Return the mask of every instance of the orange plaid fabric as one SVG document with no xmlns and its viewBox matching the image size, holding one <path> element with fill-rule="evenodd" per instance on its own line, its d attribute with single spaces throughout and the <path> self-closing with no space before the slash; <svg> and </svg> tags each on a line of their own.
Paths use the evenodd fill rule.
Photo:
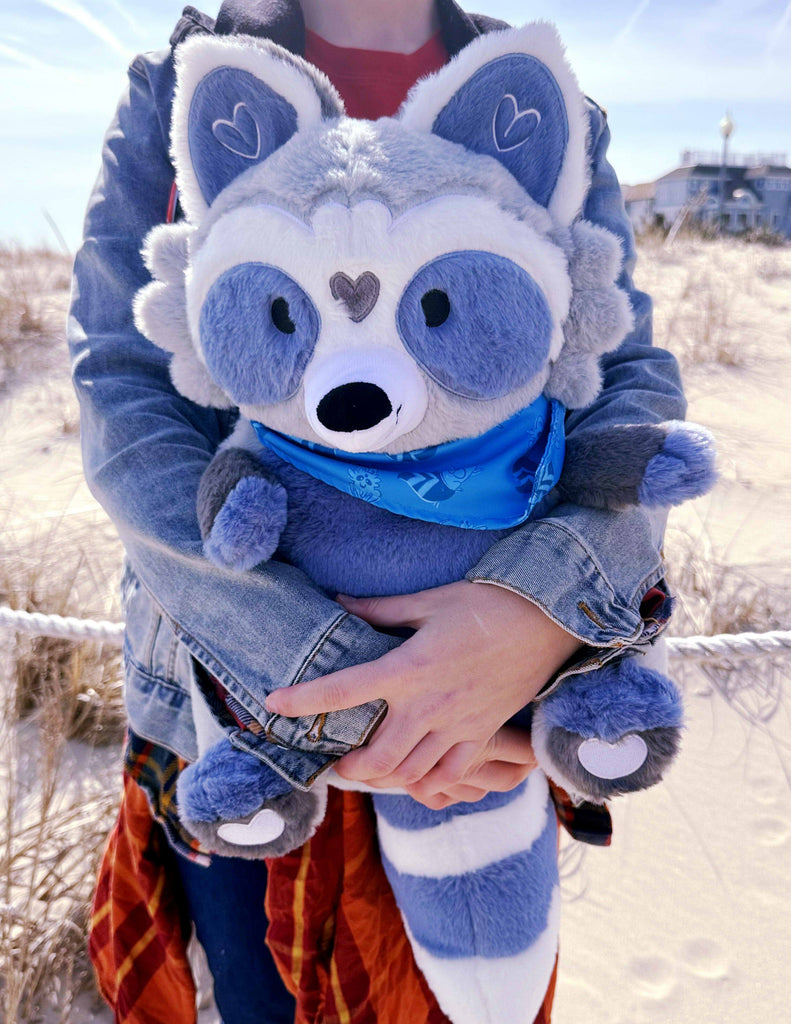
<svg viewBox="0 0 791 1024">
<path fill-rule="evenodd" d="M 125 777 L 119 815 L 104 852 L 94 898 L 89 941 L 89 951 L 101 993 L 112 1009 L 117 1024 L 196 1024 L 196 992 L 186 955 L 186 938 L 175 896 L 178 890 L 173 884 L 172 852 L 161 828 L 154 821 L 144 792 L 127 773 Z"/>
<path fill-rule="evenodd" d="M 270 923 L 267 939 L 286 984 L 297 998 L 297 1024 L 448 1024 L 416 965 L 380 861 L 370 801 L 365 796 L 331 789 L 327 816 L 310 843 L 286 856 L 269 862 L 267 907 Z M 118 820 L 108 842 L 100 870 L 93 911 L 89 950 L 102 994 L 114 1011 L 116 1024 L 196 1024 L 195 989 L 186 956 L 186 938 L 175 897 L 178 885 L 172 852 L 159 825 L 153 819 L 145 793 L 127 771 Z M 535 1024 L 550 1024 L 555 975 Z"/>
<path fill-rule="evenodd" d="M 381 864 L 370 801 L 361 794 L 330 789 L 327 816 L 312 840 L 301 849 L 268 863 L 270 873 L 266 907 L 270 921 L 267 939 L 285 982 L 297 999 L 297 1024 L 451 1024 L 438 1006 L 414 960 L 395 901 Z M 535 1024 L 549 1024 L 555 981 L 554 973 L 551 985 Z"/>
</svg>

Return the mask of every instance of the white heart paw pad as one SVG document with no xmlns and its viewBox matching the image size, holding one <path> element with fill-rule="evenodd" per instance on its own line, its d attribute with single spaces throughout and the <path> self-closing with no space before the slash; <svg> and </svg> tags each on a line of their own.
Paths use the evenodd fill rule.
<svg viewBox="0 0 791 1024">
<path fill-rule="evenodd" d="M 248 823 L 232 822 L 221 825 L 218 829 L 218 837 L 233 845 L 250 846 L 270 843 L 281 835 L 285 827 L 285 821 L 278 813 L 270 809 L 264 809 L 256 813 Z"/>
<path fill-rule="evenodd" d="M 630 734 L 613 744 L 595 738 L 586 740 L 578 747 L 578 758 L 583 767 L 593 776 L 603 779 L 616 779 L 630 775 L 643 765 L 648 753 L 647 746 L 643 738 L 636 734 Z"/>
</svg>

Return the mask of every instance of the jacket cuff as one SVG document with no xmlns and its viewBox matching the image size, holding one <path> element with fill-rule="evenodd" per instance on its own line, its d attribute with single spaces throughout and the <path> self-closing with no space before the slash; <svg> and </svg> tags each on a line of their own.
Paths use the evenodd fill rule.
<svg viewBox="0 0 791 1024">
<path fill-rule="evenodd" d="M 592 532 L 602 537 L 602 525 L 613 536 L 605 548 L 612 565 L 603 565 L 594 553 L 593 547 L 574 526 L 573 506 L 560 506 L 554 517 L 530 522 L 493 546 L 467 575 L 469 581 L 495 584 L 520 594 L 539 606 L 551 619 L 588 646 L 618 650 L 640 643 L 645 625 L 640 609 L 645 594 L 662 579 L 663 571 L 658 551 L 646 569 L 645 550 L 652 551 L 649 524 L 630 512 L 612 513 L 578 510 L 596 528 Z M 635 571 L 641 560 L 637 554 L 643 555 L 641 570 Z"/>
<path fill-rule="evenodd" d="M 177 623 L 173 623 L 176 634 L 183 645 L 222 685 L 230 696 L 259 724 L 271 740 L 284 740 L 283 732 L 287 726 L 289 743 L 308 736 L 315 725 L 315 716 L 291 720 L 269 713 L 264 705 L 267 695 L 279 686 L 286 686 L 315 679 L 339 670 L 377 659 L 400 644 L 402 640 L 377 631 L 367 623 L 343 611 L 329 623 L 307 650 L 293 676 L 277 680 L 258 671 L 233 671 L 215 657 L 192 635 Z M 348 718 L 350 735 L 336 736 L 332 729 L 332 739 L 347 743 L 347 750 L 361 744 L 379 724 L 383 715 L 383 701 L 374 701 L 350 712 L 338 714 L 341 720 Z M 324 752 L 338 755 L 339 751 L 328 743 Z M 350 741 L 352 732 L 356 742 Z"/>
</svg>

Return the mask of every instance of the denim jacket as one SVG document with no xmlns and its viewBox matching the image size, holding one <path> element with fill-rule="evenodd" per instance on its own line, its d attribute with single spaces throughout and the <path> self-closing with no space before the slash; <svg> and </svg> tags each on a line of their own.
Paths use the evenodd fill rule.
<svg viewBox="0 0 791 1024">
<path fill-rule="evenodd" d="M 275 560 L 246 575 L 222 570 L 204 558 L 195 507 L 198 482 L 218 445 L 232 427 L 232 415 L 194 405 L 173 391 L 168 372 L 168 357 L 135 331 L 131 299 L 148 278 L 139 251 L 149 229 L 165 220 L 174 173 L 168 154 L 170 114 L 174 81 L 172 50 L 137 57 L 129 69 L 128 87 L 104 142 L 102 170 L 88 206 L 83 243 L 76 259 L 68 330 L 75 387 L 80 398 L 84 468 L 90 487 L 117 526 L 128 555 L 122 601 L 126 620 L 126 701 L 133 731 L 192 761 L 197 755 L 190 694 L 194 657 L 273 741 L 299 745 L 312 723 L 286 722 L 266 713 L 263 703 L 270 690 L 378 658 L 400 641 L 349 615 L 296 568 Z M 468 575 L 468 580 L 495 583 L 525 596 L 587 645 L 575 668 L 598 665 L 633 645 L 645 644 L 657 628 L 640 616 L 641 599 L 661 578 L 661 520 L 640 509 L 612 513 L 560 503 L 493 546 Z M 593 405 L 568 417 L 568 433 L 621 422 L 652 422 L 684 418 L 685 408 L 676 362 L 669 353 L 652 347 L 650 299 L 633 288 L 634 242 L 615 174 L 606 159 L 609 134 L 605 113 L 591 101 L 589 108 L 593 182 L 583 215 L 621 237 L 626 259 L 621 284 L 628 291 L 635 314 L 635 329 L 616 352 L 603 358 L 604 387 Z M 267 36 L 300 53 L 305 31 L 297 3 L 225 0 L 216 22 L 188 7 L 171 40 L 174 46 L 192 32 L 245 33 Z M 452 56 L 474 37 L 503 23 L 463 13 L 451 0 L 437 0 L 444 42 Z M 360 722 L 350 714 L 349 727 L 359 736 Z"/>
</svg>

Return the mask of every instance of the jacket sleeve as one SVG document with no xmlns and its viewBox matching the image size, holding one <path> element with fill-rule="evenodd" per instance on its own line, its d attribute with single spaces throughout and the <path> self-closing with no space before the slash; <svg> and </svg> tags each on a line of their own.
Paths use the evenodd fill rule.
<svg viewBox="0 0 791 1024">
<path fill-rule="evenodd" d="M 641 642 L 645 634 L 640 605 L 645 593 L 662 579 L 661 540 L 666 515 L 639 508 L 610 513 L 565 503 L 555 506 L 546 517 L 528 523 L 492 547 L 466 577 L 471 580 L 498 584 L 529 598 L 566 629 L 590 646 L 620 648 Z M 606 157 L 610 135 L 604 112 L 592 102 L 589 107 L 592 183 L 582 216 L 609 229 L 622 240 L 625 261 L 619 285 L 629 294 L 636 326 L 618 349 L 602 358 L 603 388 L 592 405 L 567 417 L 567 434 L 622 423 L 651 423 L 684 418 L 686 407 L 676 360 L 670 353 L 652 346 L 652 300 L 633 286 L 632 277 L 636 256 L 634 239 L 617 178 Z"/>
<path fill-rule="evenodd" d="M 167 154 L 167 130 L 160 121 L 150 82 L 151 61 L 138 59 L 130 69 L 128 87 L 104 142 L 102 170 L 88 206 L 83 243 L 76 258 L 68 329 L 74 383 L 80 400 L 84 468 L 90 488 L 115 523 L 136 573 L 188 647 L 257 718 L 267 719 L 262 703 L 268 691 L 312 675 L 377 658 L 397 642 L 347 614 L 292 567 L 273 562 L 259 572 L 240 575 L 218 569 L 204 558 L 196 513 L 196 495 L 200 477 L 228 426 L 223 414 L 194 405 L 177 394 L 170 383 L 167 356 L 135 331 L 132 312 L 133 295 L 149 278 L 139 254 L 144 237 L 153 226 L 164 221 L 174 173 Z"/>
</svg>

